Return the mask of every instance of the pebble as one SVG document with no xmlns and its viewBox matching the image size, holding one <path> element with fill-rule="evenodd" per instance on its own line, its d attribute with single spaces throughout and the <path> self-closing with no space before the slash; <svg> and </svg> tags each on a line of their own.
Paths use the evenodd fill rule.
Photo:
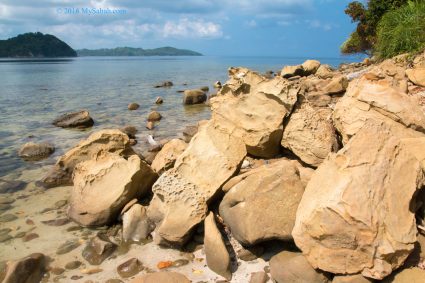
<svg viewBox="0 0 425 283">
<path fill-rule="evenodd" d="M 27 219 L 25 223 L 28 225 L 35 225 L 34 221 L 30 219 Z"/>
<path fill-rule="evenodd" d="M 179 259 L 175 261 L 173 261 L 172 266 L 175 267 L 179 267 L 189 264 L 189 260 L 185 259 Z"/>
<path fill-rule="evenodd" d="M 0 203 L 0 211 L 5 211 L 10 209 L 13 207 L 9 204 L 4 204 Z"/>
<path fill-rule="evenodd" d="M 91 274 L 95 274 L 103 271 L 103 269 L 99 268 L 94 268 L 90 269 L 83 269 L 82 268 L 81 273 L 90 275 Z"/>
<path fill-rule="evenodd" d="M 65 265 L 65 268 L 69 270 L 73 270 L 79 268 L 82 264 L 82 262 L 80 261 L 72 261 L 70 262 Z"/>
<path fill-rule="evenodd" d="M 75 275 L 73 275 L 73 277 L 72 275 L 70 279 L 73 280 L 78 280 L 83 278 L 83 276 Z"/>
<path fill-rule="evenodd" d="M 0 229 L 0 235 L 7 234 L 11 232 L 13 230 L 9 228 L 2 228 L 4 229 Z"/>
<path fill-rule="evenodd" d="M 117 267 L 117 272 L 121 277 L 126 278 L 130 277 L 135 275 L 144 269 L 144 268 L 141 262 L 136 258 L 132 258 L 127 261 L 121 264 Z"/>
<path fill-rule="evenodd" d="M 78 226 L 73 226 L 69 227 L 65 230 L 68 232 L 78 231 L 82 230 L 82 227 Z"/>
<path fill-rule="evenodd" d="M 21 231 L 23 232 L 19 232 L 13 237 L 16 238 L 23 238 L 26 234 L 26 232 L 25 232 Z"/>
<path fill-rule="evenodd" d="M 5 215 L 1 215 L 0 218 L 0 222 L 10 222 L 15 220 L 19 218 L 16 215 L 12 214 L 3 214 Z"/>
<path fill-rule="evenodd" d="M 65 269 L 63 268 L 57 267 L 53 267 L 55 268 L 51 268 L 50 272 L 55 275 L 60 275 L 64 273 Z"/>
<path fill-rule="evenodd" d="M 105 283 L 123 283 L 125 282 L 119 279 L 107 279 L 109 280 L 105 281 Z"/>
<path fill-rule="evenodd" d="M 70 219 L 66 218 L 61 218 L 59 219 L 55 219 L 44 221 L 40 221 L 44 224 L 50 226 L 62 226 L 67 224 L 70 223 Z"/>
<path fill-rule="evenodd" d="M 63 207 L 69 202 L 66 200 L 59 200 L 61 201 L 57 201 L 54 206 L 57 210 L 58 209 Z"/>
<path fill-rule="evenodd" d="M 0 204 L 10 204 L 14 202 L 15 200 L 12 198 L 8 197 L 0 196 Z"/>
<path fill-rule="evenodd" d="M 68 253 L 73 250 L 80 246 L 80 243 L 78 239 L 72 239 L 74 240 L 69 240 L 65 242 L 65 243 L 60 246 L 59 247 L 56 252 L 57 255 L 60 255 Z"/>
<path fill-rule="evenodd" d="M 8 234 L 0 234 L 0 243 L 5 242 L 13 238 L 13 237 Z"/>
<path fill-rule="evenodd" d="M 23 242 L 27 242 L 39 237 L 39 235 L 35 233 L 31 233 L 27 234 L 22 238 Z"/>
</svg>

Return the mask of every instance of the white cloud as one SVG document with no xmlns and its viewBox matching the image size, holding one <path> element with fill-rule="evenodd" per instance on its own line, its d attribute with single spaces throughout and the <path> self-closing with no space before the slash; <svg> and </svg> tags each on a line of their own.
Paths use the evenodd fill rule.
<svg viewBox="0 0 425 283">
<path fill-rule="evenodd" d="M 220 25 L 216 23 L 199 19 L 191 20 L 187 18 L 183 18 L 176 22 L 172 21 L 167 21 L 164 25 L 162 31 L 162 35 L 165 37 L 174 37 L 181 38 L 179 37 L 190 38 L 218 38 L 224 36 Z"/>
<path fill-rule="evenodd" d="M 310 28 L 316 29 L 320 29 L 325 31 L 329 31 L 333 29 L 338 27 L 338 25 L 331 23 L 325 23 L 318 20 L 306 20 L 305 23 L 307 23 Z"/>
</svg>

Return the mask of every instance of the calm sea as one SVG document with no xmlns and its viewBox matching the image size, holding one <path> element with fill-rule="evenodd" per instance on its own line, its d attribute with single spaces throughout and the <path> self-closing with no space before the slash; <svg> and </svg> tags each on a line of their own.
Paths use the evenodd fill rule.
<svg viewBox="0 0 425 283">
<path fill-rule="evenodd" d="M 61 60 L 0 60 L 0 176 L 9 179 L 17 178 L 27 169 L 32 169 L 54 163 L 57 158 L 80 140 L 95 130 L 133 125 L 139 129 L 137 137 L 139 150 L 146 148 L 146 136 L 151 133 L 158 139 L 179 136 L 186 125 L 193 124 L 202 119 L 208 119 L 211 114 L 207 106 L 182 106 L 182 94 L 176 90 L 209 86 L 212 91 L 212 84 L 218 80 L 224 83 L 227 79 L 227 69 L 231 66 L 245 66 L 261 72 L 269 70 L 279 70 L 285 65 L 302 63 L 306 58 L 260 57 L 215 57 L 203 56 L 201 57 L 89 57 Z M 95 121 L 95 126 L 91 130 L 83 131 L 57 128 L 51 125 L 53 119 L 63 113 L 87 108 Z M 37 162 L 24 162 L 18 157 L 17 152 L 22 144 L 29 141 L 40 142 L 50 142 L 56 146 L 56 153 L 46 160 Z M 163 118 L 154 131 L 145 130 L 146 116 L 153 108 L 161 113 Z M 336 66 L 343 62 L 359 61 L 359 58 L 318 58 L 321 62 Z M 155 83 L 170 79 L 175 85 L 170 88 L 154 88 Z M 127 105 L 132 102 L 137 102 L 141 107 L 135 111 L 127 111 Z M 157 96 L 164 97 L 164 104 L 156 106 L 154 102 Z"/>
</svg>

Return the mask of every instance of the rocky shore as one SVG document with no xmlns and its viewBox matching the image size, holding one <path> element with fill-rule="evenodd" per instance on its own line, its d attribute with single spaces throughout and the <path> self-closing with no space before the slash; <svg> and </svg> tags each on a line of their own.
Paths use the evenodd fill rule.
<svg viewBox="0 0 425 283">
<path fill-rule="evenodd" d="M 142 153 L 134 149 L 136 128 L 98 130 L 65 153 L 50 170 L 36 170 L 26 177 L 33 182 L 41 172 L 46 173 L 44 178 L 27 190 L 41 197 L 36 205 L 25 207 L 30 201 L 26 192 L 15 192 L 20 183 L 3 183 L 0 198 L 0 283 L 33 282 L 246 282 L 254 283 L 277 282 L 425 282 L 425 86 L 425 52 L 416 56 L 403 55 L 381 62 L 366 60 L 361 63 L 343 64 L 337 70 L 312 59 L 296 66 L 286 66 L 276 74 L 263 74 L 241 67 L 229 68 L 229 80 L 224 84 L 216 82 L 217 93 L 207 98 L 208 87 L 183 91 L 184 104 L 206 103 L 211 109 L 211 119 L 186 128 L 180 139 L 158 141 L 149 136 L 150 150 Z M 60 116 L 54 123 L 61 127 L 84 127 L 94 125 L 87 110 Z M 26 160 L 44 158 L 54 151 L 53 145 L 32 143 L 24 146 L 19 155 Z M 153 111 L 147 118 L 147 128 L 153 128 L 162 115 Z M 130 102 L 128 109 L 134 112 L 139 106 Z M 169 87 L 173 84 L 163 83 L 157 87 Z M 159 97 L 155 103 L 168 103 Z"/>
</svg>

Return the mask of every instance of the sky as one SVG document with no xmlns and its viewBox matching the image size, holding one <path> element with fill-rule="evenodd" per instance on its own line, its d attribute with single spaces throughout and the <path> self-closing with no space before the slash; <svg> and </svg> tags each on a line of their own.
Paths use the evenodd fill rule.
<svg viewBox="0 0 425 283">
<path fill-rule="evenodd" d="M 344 14 L 344 9 L 351 0 L 166 0 L 0 0 L 0 39 L 6 39 L 22 33 L 38 31 L 55 35 L 66 42 L 75 49 L 87 48 L 91 49 L 123 46 L 149 48 L 170 46 L 198 51 L 205 55 L 276 56 L 304 57 L 309 56 L 317 58 L 340 57 L 339 47 L 355 28 L 349 17 Z"/>
</svg>

